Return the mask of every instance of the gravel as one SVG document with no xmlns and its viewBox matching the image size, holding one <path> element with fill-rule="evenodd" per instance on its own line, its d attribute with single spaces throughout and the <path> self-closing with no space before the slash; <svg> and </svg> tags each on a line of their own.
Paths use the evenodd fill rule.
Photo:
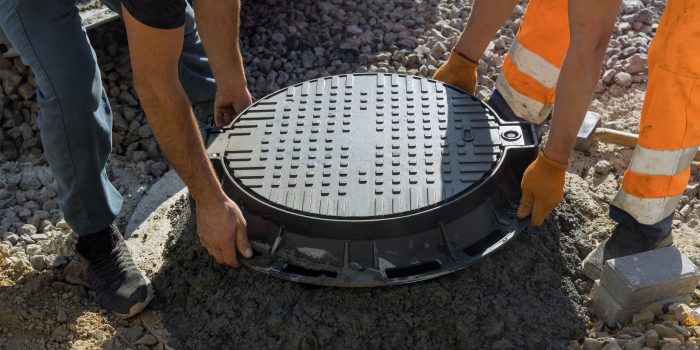
<svg viewBox="0 0 700 350">
<path fill-rule="evenodd" d="M 37 108 L 34 77 L 18 58 L 0 58 L 0 250 L 0 299 L 18 301 L 7 304 L 8 313 L 0 313 L 0 348 L 164 348 L 164 344 L 141 325 L 139 318 L 123 322 L 104 314 L 93 302 L 78 271 L 70 230 L 58 206 L 58 187 L 44 158 L 36 120 Z M 354 72 L 398 72 L 430 77 L 446 59 L 471 11 L 470 0 L 442 0 L 294 1 L 262 0 L 243 3 L 241 41 L 250 91 L 257 99 L 283 87 L 321 76 Z M 169 169 L 147 123 L 133 86 L 126 38 L 122 23 L 117 20 L 89 31 L 100 67 L 102 79 L 113 110 L 113 150 L 107 172 L 125 199 L 125 206 L 116 223 L 123 229 L 129 214 L 149 187 Z M 601 78 L 591 109 L 603 114 L 603 126 L 635 133 L 647 82 L 648 45 L 654 34 L 665 0 L 625 0 L 601 70 Z M 528 322 L 486 317 L 494 310 L 505 313 L 506 307 L 497 303 L 475 311 L 486 318 L 472 329 L 453 321 L 457 337 L 479 332 L 478 338 L 464 337 L 464 347 L 510 348 L 544 344 L 544 334 L 578 339 L 567 344 L 571 349 L 636 349 L 640 345 L 659 349 L 677 346 L 658 332 L 663 326 L 679 334 L 663 313 L 656 314 L 653 322 L 617 330 L 567 328 L 553 321 L 535 324 L 547 330 L 528 329 Z M 586 154 L 574 153 L 570 171 L 588 183 L 579 190 L 590 194 L 599 208 L 584 214 L 589 222 L 565 244 L 576 249 L 576 257 L 585 256 L 595 243 L 605 238 L 612 224 L 604 213 L 618 186 L 633 151 L 600 144 Z M 518 29 L 525 6 L 523 1 L 486 49 L 478 70 L 477 97 L 487 98 L 493 88 L 505 55 Z M 695 263 L 700 263 L 700 248 L 694 246 L 700 221 L 700 165 L 691 167 L 691 181 L 678 206 L 675 224 L 681 247 Z M 298 299 L 280 307 L 295 310 L 296 321 L 325 326 L 314 330 L 312 337 L 293 338 L 290 346 L 306 347 L 328 343 L 329 327 L 342 336 L 344 331 L 325 319 L 324 313 L 303 312 L 303 308 L 313 309 L 315 303 Z M 576 300 L 577 315 L 585 320 L 585 296 L 591 283 L 576 276 L 575 262 L 565 262 L 571 285 L 563 289 Z M 254 330 L 277 325 L 288 316 L 272 317 L 256 320 Z M 230 325 L 223 328 L 209 328 L 195 336 L 204 339 L 208 335 L 230 336 Z M 322 294 L 293 285 L 288 287 L 297 296 L 318 296 Z M 260 279 L 252 274 L 230 272 L 235 278 L 247 281 Z M 685 338 L 687 348 L 691 348 L 689 339 L 700 336 L 693 327 L 684 327 L 691 336 Z M 509 290 L 515 301 L 519 293 L 528 293 L 526 286 Z M 260 300 L 256 309 L 270 303 L 284 303 L 290 300 Z M 427 286 L 421 300 L 437 299 L 442 294 L 429 294 Z M 422 346 L 421 330 L 416 327 L 414 346 Z M 407 292 L 394 291 L 399 299 L 416 297 Z M 530 238 L 518 244 L 526 246 L 543 242 Z M 95 0 L 81 5 L 85 9 L 97 9 Z M 520 338 L 511 335 L 528 331 L 533 335 Z M 445 284 L 458 284 L 458 278 L 447 278 Z M 281 341 L 284 332 L 266 341 Z M 552 262 L 546 256 L 532 263 Z M 495 266 L 486 262 L 481 270 Z M 461 298 L 454 289 L 450 297 Z M 369 306 L 354 298 L 358 306 Z M 188 252 L 202 259 L 202 253 Z M 224 273 L 214 267 L 213 274 Z M 270 287 L 260 283 L 261 291 Z M 218 340 L 206 338 L 213 345 Z M 577 198 L 566 199 L 576 204 Z"/>
<path fill-rule="evenodd" d="M 619 72 L 615 74 L 613 81 L 617 84 L 622 87 L 627 87 L 631 85 L 632 83 L 632 77 L 629 73 L 625 72 Z"/>
</svg>

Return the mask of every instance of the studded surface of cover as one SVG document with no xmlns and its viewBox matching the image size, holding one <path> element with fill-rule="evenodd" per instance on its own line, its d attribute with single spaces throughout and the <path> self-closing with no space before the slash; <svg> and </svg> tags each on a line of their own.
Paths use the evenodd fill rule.
<svg viewBox="0 0 700 350">
<path fill-rule="evenodd" d="M 278 276 L 308 283 L 345 286 L 370 286 L 411 282 L 440 275 L 464 267 L 512 238 L 524 226 L 512 216 L 519 180 L 525 167 L 534 156 L 537 141 L 532 128 L 526 124 L 503 122 L 482 102 L 457 89 L 429 79 L 397 74 L 355 74 L 322 78 L 294 85 L 265 97 L 240 114 L 232 124 L 210 139 L 209 153 L 228 194 L 241 205 L 248 219 L 248 231 L 257 256 L 248 262 L 254 268 Z"/>
</svg>

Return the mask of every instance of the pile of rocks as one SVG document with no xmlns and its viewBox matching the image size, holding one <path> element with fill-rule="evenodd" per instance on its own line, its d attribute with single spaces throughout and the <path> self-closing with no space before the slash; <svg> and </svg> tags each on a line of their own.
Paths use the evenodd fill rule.
<svg viewBox="0 0 700 350">
<path fill-rule="evenodd" d="M 104 86 L 108 94 L 113 113 L 113 145 L 116 154 L 125 155 L 134 162 L 141 162 L 148 159 L 161 160 L 158 146 L 146 121 L 133 87 L 129 56 L 122 23 L 115 22 L 107 27 L 100 27 L 91 32 L 90 37 L 96 51 Z M 35 93 L 36 82 L 30 69 L 22 63 L 19 57 L 10 59 L 0 56 L 0 79 L 1 83 L 0 96 L 0 163 L 11 161 L 34 161 L 43 154 L 37 123 L 37 105 Z"/>
<path fill-rule="evenodd" d="M 619 96 L 625 94 L 630 87 L 644 89 L 648 78 L 647 69 L 648 47 L 658 26 L 659 18 L 666 5 L 665 1 L 653 0 L 624 0 L 621 13 L 616 24 L 616 28 L 605 57 L 603 75 L 598 87 L 598 92 L 607 91 L 612 96 Z"/>
<path fill-rule="evenodd" d="M 696 179 L 687 186 L 682 196 L 678 206 L 674 220 L 674 224 L 678 225 L 681 223 L 686 223 L 689 228 L 696 229 L 700 226 L 700 182 L 700 171 L 698 171 L 696 165 L 694 174 Z"/>
<path fill-rule="evenodd" d="M 36 113 L 35 90 L 36 84 L 29 69 L 22 64 L 19 58 L 10 60 L 0 56 L 0 81 L 2 85 L 0 89 L 0 134 L 0 162 L 18 159 L 21 154 L 42 155 L 41 142 L 38 136 L 38 128 L 36 124 Z"/>
<path fill-rule="evenodd" d="M 356 2 L 333 0 L 318 2 L 309 0 L 290 2 L 281 7 L 275 0 L 247 2 L 242 9 L 241 38 L 249 86 L 254 95 L 260 97 L 285 86 L 315 77 L 352 72 L 397 72 L 430 77 L 447 58 L 450 50 L 458 39 L 471 7 L 468 3 L 437 1 L 418 2 L 403 0 L 389 3 L 379 0 Z M 103 80 L 113 111 L 113 151 L 135 162 L 161 159 L 157 144 L 147 123 L 133 87 L 129 57 L 123 25 L 118 21 L 91 30 L 90 38 L 96 52 Z M 625 93 L 629 87 L 643 87 L 646 81 L 647 49 L 665 2 L 661 0 L 625 0 L 615 33 L 606 56 L 602 78 L 598 91 L 616 96 Z M 18 58 L 8 59 L 0 57 L 0 104 L 2 111 L 0 118 L 0 161 L 22 160 L 31 155 L 39 157 L 42 153 L 36 118 L 35 81 L 30 71 Z M 510 46 L 518 29 L 526 5 L 517 5 L 513 14 L 488 47 L 481 61 L 478 94 L 484 98 L 488 96 L 500 71 L 504 54 Z M 254 13 L 266 13 L 273 21 L 263 26 Z"/>
<path fill-rule="evenodd" d="M 58 185 L 53 178 L 48 166 L 22 166 L 14 162 L 7 162 L 0 165 L 0 179 L 4 180 L 0 185 L 0 227 L 0 239 L 7 240 L 16 235 L 23 224 L 30 224 L 34 230 L 23 230 L 27 232 L 32 231 L 36 233 L 37 227 L 41 227 L 46 220 L 55 223 L 60 220 L 61 216 L 57 200 Z"/>
<path fill-rule="evenodd" d="M 700 326 L 698 326 L 699 316 L 695 310 L 684 304 L 672 304 L 665 311 L 660 304 L 653 304 L 633 316 L 632 324 L 623 328 L 607 329 L 603 326 L 596 327 L 589 332 L 589 337 L 581 341 L 570 341 L 569 350 L 649 350 L 653 349 L 670 350 L 695 350 L 700 349 Z M 696 289 L 696 295 L 700 292 Z"/>
<path fill-rule="evenodd" d="M 22 239 L 22 225 L 31 223 L 40 233 L 46 222 L 56 224 L 62 217 L 57 198 L 58 187 L 43 156 L 42 145 L 37 124 L 36 82 L 30 69 L 23 65 L 19 57 L 7 58 L 0 56 L 0 147 L 0 240 L 13 241 L 15 236 Z M 116 21 L 90 31 L 90 39 L 95 49 L 104 86 L 108 94 L 113 112 L 113 153 L 108 166 L 108 174 L 125 198 L 127 206 L 123 216 L 127 216 L 149 184 L 164 174 L 170 168 L 162 157 L 134 92 L 125 33 L 122 22 Z"/>
<path fill-rule="evenodd" d="M 421 76 L 430 77 L 447 58 L 451 49 L 457 41 L 471 9 L 470 1 L 418 1 L 401 0 L 389 2 L 378 0 L 357 2 L 340 0 L 316 1 L 309 0 L 286 2 L 284 6 L 273 0 L 245 3 L 242 12 L 242 33 L 241 37 L 247 74 L 251 90 L 255 95 L 260 96 L 276 90 L 281 87 L 316 77 L 351 72 L 373 72 L 406 73 Z M 479 83 L 483 97 L 487 96 L 500 69 L 504 53 L 512 41 L 524 9 L 523 5 L 518 5 L 515 12 L 485 54 L 479 69 L 481 75 Z M 269 19 L 264 26 L 253 16 L 245 14 L 266 13 Z"/>
<path fill-rule="evenodd" d="M 70 227 L 63 221 L 59 222 L 55 228 L 48 220 L 43 220 L 40 229 L 31 224 L 25 224 L 21 226 L 18 233 L 6 233 L 4 237 L 4 243 L 8 250 L 8 258 L 11 258 L 14 262 L 23 265 L 20 261 L 24 261 L 29 262 L 34 270 L 38 271 L 42 271 L 46 269 L 57 268 L 64 265 L 70 260 L 68 257 L 73 255 L 72 244 L 68 244 L 70 237 Z M 22 271 L 14 271 L 15 274 Z"/>
<path fill-rule="evenodd" d="M 29 348 L 61 349 L 66 348 L 100 348 L 113 349 L 134 348 L 142 350 L 163 349 L 165 345 L 145 329 L 139 318 L 128 320 L 117 319 L 99 308 L 94 301 L 94 293 L 87 287 L 79 259 L 75 256 L 74 240 L 69 226 L 62 220 L 55 226 L 45 219 L 38 228 L 31 224 L 22 225 L 18 233 L 6 235 L 5 240 L 0 241 L 0 295 L 4 301 L 3 313 L 0 317 L 0 349 Z"/>
<path fill-rule="evenodd" d="M 15 237 L 29 236 L 33 232 L 37 231 L 41 232 L 46 225 L 58 223 L 63 218 L 58 203 L 58 185 L 51 173 L 49 167 L 42 162 L 21 163 L 17 162 L 2 162 L 0 166 L 0 240 L 11 240 Z M 124 156 L 114 155 L 108 166 L 108 174 L 117 188 L 125 199 L 125 210 L 118 219 L 125 221 L 129 214 L 149 185 L 166 172 L 169 168 L 165 161 L 148 160 L 137 163 L 127 160 Z M 25 224 L 31 225 L 34 229 L 23 229 Z M 23 236 L 22 232 L 31 232 Z"/>
</svg>

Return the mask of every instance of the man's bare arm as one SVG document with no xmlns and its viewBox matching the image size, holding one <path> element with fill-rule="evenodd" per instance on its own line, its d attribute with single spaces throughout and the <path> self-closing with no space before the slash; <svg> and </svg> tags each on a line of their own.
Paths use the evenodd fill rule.
<svg viewBox="0 0 700 350">
<path fill-rule="evenodd" d="M 162 150 L 171 164 L 186 184 L 197 205 L 197 218 L 198 232 L 202 243 L 218 262 L 239 267 L 234 248 L 234 241 L 240 252 L 247 256 L 252 255 L 245 231 L 245 222 L 239 209 L 224 193 L 209 162 L 204 146 L 198 131 L 190 103 L 178 79 L 178 60 L 182 46 L 183 36 L 183 28 L 169 29 L 157 29 L 144 25 L 134 18 L 126 9 L 122 8 L 123 17 L 127 30 L 135 87 L 144 109 L 150 126 Z"/>
<path fill-rule="evenodd" d="M 520 219 L 531 216 L 531 225 L 539 226 L 563 198 L 565 176 L 570 152 L 590 102 L 599 77 L 604 55 L 614 27 L 614 23 L 620 6 L 620 0 L 569 0 L 570 46 L 564 61 L 558 81 L 552 126 L 543 153 L 527 168 L 522 181 L 522 195 L 517 215 Z"/>
<path fill-rule="evenodd" d="M 547 142 L 544 151 L 548 157 L 560 163 L 567 163 L 572 148 L 578 131 L 582 123 L 591 100 L 600 75 L 603 59 L 614 28 L 614 24 L 620 7 L 620 0 L 569 0 L 570 45 L 563 63 L 556 90 L 556 97 L 552 124 Z"/>
<path fill-rule="evenodd" d="M 518 0 L 475 0 L 470 16 L 455 48 L 459 52 L 471 59 L 478 62 L 494 36 L 504 23 L 511 15 Z"/>
<path fill-rule="evenodd" d="M 217 83 L 217 98 L 215 112 L 215 120 L 217 125 L 228 125 L 236 115 L 253 102 L 247 89 L 244 68 L 239 44 L 240 0 L 207 0 L 205 1 L 195 1 L 194 5 L 198 29 Z"/>
</svg>

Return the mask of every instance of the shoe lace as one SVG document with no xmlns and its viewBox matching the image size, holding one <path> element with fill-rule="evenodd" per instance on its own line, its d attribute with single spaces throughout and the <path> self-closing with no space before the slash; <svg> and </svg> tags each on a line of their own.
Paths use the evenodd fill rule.
<svg viewBox="0 0 700 350">
<path fill-rule="evenodd" d="M 105 287 L 113 284 L 125 275 L 127 272 L 135 267 L 127 248 L 124 245 L 123 241 L 119 241 L 110 252 L 94 260 L 90 265 L 90 275 L 92 280 L 91 283 L 96 292 L 101 290 Z"/>
</svg>

